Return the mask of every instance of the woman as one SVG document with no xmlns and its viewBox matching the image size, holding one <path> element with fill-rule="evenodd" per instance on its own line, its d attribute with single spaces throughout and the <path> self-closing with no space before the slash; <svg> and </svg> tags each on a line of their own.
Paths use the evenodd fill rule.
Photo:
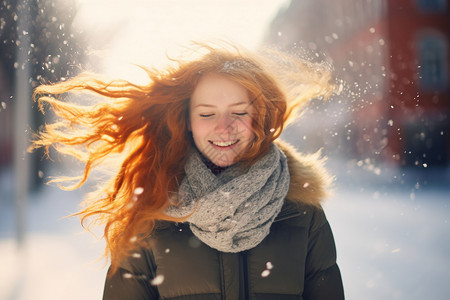
<svg viewBox="0 0 450 300">
<path fill-rule="evenodd" d="M 34 93 L 40 104 L 48 103 L 61 119 L 45 128 L 35 140 L 34 147 L 53 147 L 59 152 L 71 155 L 86 163 L 81 181 L 70 188 L 76 188 L 84 184 L 93 168 L 107 164 L 108 160 L 119 163 L 111 180 L 101 185 L 86 201 L 86 207 L 79 213 L 85 222 L 90 217 L 105 224 L 104 234 L 107 244 L 106 253 L 111 261 L 104 289 L 104 299 L 343 299 L 342 281 L 336 261 L 335 245 L 330 227 L 320 206 L 330 181 L 317 155 L 301 156 L 291 147 L 277 139 L 290 118 L 309 98 L 329 95 L 332 91 L 329 73 L 321 66 L 290 57 L 282 67 L 283 73 L 277 73 L 268 62 L 255 54 L 235 48 L 230 49 L 201 45 L 196 53 L 206 50 L 199 58 L 183 61 L 165 71 L 148 71 L 151 83 L 140 86 L 124 81 L 106 81 L 94 75 L 83 75 L 66 82 L 38 87 Z M 58 100 L 44 95 L 90 90 L 106 98 L 96 104 L 83 106 Z"/>
</svg>

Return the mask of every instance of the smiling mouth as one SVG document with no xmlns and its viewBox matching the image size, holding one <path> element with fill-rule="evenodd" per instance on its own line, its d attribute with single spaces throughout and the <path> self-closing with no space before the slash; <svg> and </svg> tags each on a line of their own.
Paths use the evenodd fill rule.
<svg viewBox="0 0 450 300">
<path fill-rule="evenodd" d="M 237 140 L 227 141 L 208 141 L 212 144 L 218 147 L 228 147 L 233 145 L 239 142 L 240 141 L 238 138 Z"/>
</svg>

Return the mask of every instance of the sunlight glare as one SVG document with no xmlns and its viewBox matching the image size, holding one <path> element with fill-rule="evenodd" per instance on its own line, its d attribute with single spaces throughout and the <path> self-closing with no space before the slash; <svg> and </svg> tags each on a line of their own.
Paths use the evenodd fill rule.
<svg viewBox="0 0 450 300">
<path fill-rule="evenodd" d="M 160 68 L 166 66 L 169 62 L 166 55 L 177 57 L 182 47 L 188 45 L 190 41 L 204 41 L 212 39 L 223 39 L 231 41 L 251 49 L 255 49 L 261 41 L 269 28 L 270 23 L 280 9 L 287 6 L 289 0 L 252 0 L 248 1 L 232 0 L 223 1 L 219 0 L 192 0 L 188 1 L 176 0 L 131 0 L 127 1 L 105 0 L 77 0 L 79 8 L 74 24 L 78 30 L 82 30 L 89 35 L 90 45 L 89 52 L 91 61 L 95 61 L 99 69 L 106 74 L 123 78 L 140 83 L 145 79 L 144 72 L 132 64 L 138 64 L 146 66 Z"/>
</svg>

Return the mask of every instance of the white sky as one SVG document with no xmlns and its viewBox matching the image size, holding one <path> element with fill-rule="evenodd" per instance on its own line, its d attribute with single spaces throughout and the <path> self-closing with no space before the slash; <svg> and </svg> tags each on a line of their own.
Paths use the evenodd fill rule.
<svg viewBox="0 0 450 300">
<path fill-rule="evenodd" d="M 143 73 L 129 64 L 135 63 L 158 67 L 164 66 L 167 62 L 164 54 L 168 53 L 174 55 L 179 54 L 180 47 L 188 45 L 189 41 L 223 38 L 237 43 L 251 49 L 256 48 L 268 29 L 270 23 L 280 8 L 288 5 L 290 0 L 126 0 L 78 0 L 79 7 L 74 26 L 87 32 L 91 38 L 92 58 L 103 64 L 102 71 L 115 76 L 124 77 L 138 82 Z"/>
</svg>

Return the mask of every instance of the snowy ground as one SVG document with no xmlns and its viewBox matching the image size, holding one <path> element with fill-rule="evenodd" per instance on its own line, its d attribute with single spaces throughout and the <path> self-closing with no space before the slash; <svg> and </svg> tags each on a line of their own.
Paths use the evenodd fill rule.
<svg viewBox="0 0 450 300">
<path fill-rule="evenodd" d="M 338 250 L 338 260 L 344 280 L 346 299 L 428 299 L 439 300 L 450 299 L 449 277 L 450 273 L 450 192 L 448 171 L 441 171 L 434 175 L 433 184 L 422 178 L 416 182 L 410 178 L 395 185 L 386 185 L 386 177 L 399 178 L 391 173 L 377 172 L 378 181 L 368 176 L 367 180 L 372 184 L 361 184 L 360 176 L 355 174 L 345 179 L 338 179 L 335 195 L 326 203 L 325 210 L 334 232 Z M 77 210 L 80 194 L 63 192 L 55 188 L 46 187 L 30 197 L 28 207 L 28 231 L 25 246 L 19 251 L 15 243 L 13 232 L 13 205 L 3 199 L 0 203 L 0 288 L 0 300 L 101 299 L 106 270 L 103 266 L 103 261 L 95 261 L 102 254 L 103 242 L 97 240 L 91 235 L 82 231 L 77 218 L 60 219 L 64 216 Z M 2 185 L 3 196 L 6 185 Z"/>
<path fill-rule="evenodd" d="M 88 299 L 101 299 L 105 273 L 104 260 L 98 260 L 103 250 L 103 242 L 98 240 L 92 235 L 83 231 L 78 218 L 62 218 L 77 211 L 78 200 L 82 197 L 77 193 L 62 191 L 56 188 L 45 187 L 38 193 L 30 197 L 27 209 L 28 220 L 26 225 L 28 230 L 24 245 L 20 249 L 14 239 L 13 223 L 14 219 L 13 206 L 0 203 L 0 265 L 2 270 L 0 274 L 0 300 L 13 300 Z"/>
<path fill-rule="evenodd" d="M 338 250 L 338 260 L 344 280 L 347 299 L 450 299 L 449 277 L 450 273 L 450 193 L 446 191 L 416 191 L 414 201 L 409 193 L 400 191 L 381 193 L 377 191 L 367 190 L 361 192 L 338 190 L 339 196 L 326 206 L 328 217 L 333 228 Z"/>
</svg>

